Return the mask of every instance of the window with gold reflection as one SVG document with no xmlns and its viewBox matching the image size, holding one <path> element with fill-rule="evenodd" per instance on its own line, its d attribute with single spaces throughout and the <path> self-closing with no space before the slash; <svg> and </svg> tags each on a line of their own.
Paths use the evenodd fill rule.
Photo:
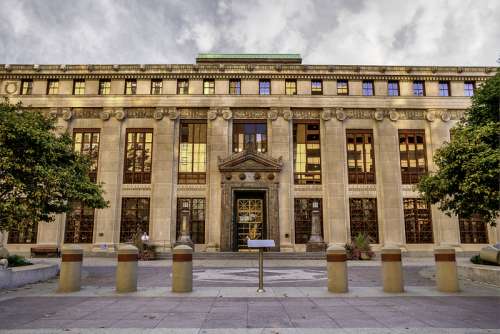
<svg viewBox="0 0 500 334">
<path fill-rule="evenodd" d="M 124 169 L 124 183 L 131 184 L 147 184 L 151 182 L 152 156 L 153 134 L 153 129 L 140 129 L 132 128 L 126 130 L 126 147 Z"/>
<path fill-rule="evenodd" d="M 203 81 L 203 94 L 206 95 L 214 95 L 215 93 L 215 81 L 212 79 L 207 79 Z"/>
<path fill-rule="evenodd" d="M 337 95 L 347 95 L 349 94 L 348 85 L 348 80 L 337 80 Z"/>
<path fill-rule="evenodd" d="M 55 95 L 59 94 L 59 80 L 55 79 L 51 79 L 47 81 L 47 95 Z"/>
<path fill-rule="evenodd" d="M 77 79 L 79 80 L 74 80 L 73 91 L 73 95 L 84 95 L 85 93 L 85 80 L 81 79 Z"/>
<path fill-rule="evenodd" d="M 427 243 L 433 243 L 433 231 L 430 206 L 430 204 L 419 198 L 404 198 L 403 201 L 405 228 L 406 243 L 412 244 Z"/>
<path fill-rule="evenodd" d="M 298 122 L 293 124 L 294 157 L 294 176 L 295 184 L 321 184 L 321 160 L 320 137 L 320 122 L 311 122 L 305 123 Z"/>
<path fill-rule="evenodd" d="M 348 129 L 346 133 L 347 163 L 348 171 L 348 180 L 350 184 L 375 184 L 375 164 L 374 153 L 373 134 L 372 130 L 356 130 Z"/>
<path fill-rule="evenodd" d="M 125 95 L 135 95 L 137 90 L 137 80 L 135 79 L 128 79 L 126 80 L 125 81 Z"/>
<path fill-rule="evenodd" d="M 255 151 L 259 153 L 263 153 L 267 152 L 267 123 L 264 121 L 238 120 L 234 120 L 233 125 L 233 152 L 240 152 L 252 146 Z"/>
<path fill-rule="evenodd" d="M 189 80 L 185 79 L 178 79 L 177 82 L 177 94 L 180 95 L 188 95 L 189 93 Z"/>
<path fill-rule="evenodd" d="M 96 128 L 83 128 L 79 129 L 73 129 L 73 143 L 74 151 L 87 157 L 90 159 L 91 163 L 89 174 L 89 177 L 92 182 L 96 182 L 97 180 L 98 161 L 99 151 L 100 133 L 100 129 Z"/>
<path fill-rule="evenodd" d="M 32 94 L 33 86 L 33 81 L 31 80 L 22 80 L 21 83 L 21 95 L 30 95 Z"/>
<path fill-rule="evenodd" d="M 421 177 L 427 173 L 427 165 L 425 141 L 425 130 L 399 130 L 400 165 L 401 166 L 402 182 L 404 184 L 414 184 L 418 183 Z"/>
<path fill-rule="evenodd" d="M 285 91 L 286 95 L 296 95 L 297 93 L 297 84 L 296 80 L 285 80 Z"/>
<path fill-rule="evenodd" d="M 161 95 L 162 93 L 162 89 L 163 81 L 160 79 L 155 79 L 151 80 L 151 95 Z"/>
<path fill-rule="evenodd" d="M 179 163 L 178 178 L 178 184 L 202 184 L 206 183 L 207 135 L 207 126 L 206 122 L 201 122 L 188 121 L 180 123 Z"/>
<path fill-rule="evenodd" d="M 110 93 L 111 84 L 111 80 L 100 80 L 99 83 L 99 89 L 98 94 L 101 95 L 109 95 Z"/>
</svg>

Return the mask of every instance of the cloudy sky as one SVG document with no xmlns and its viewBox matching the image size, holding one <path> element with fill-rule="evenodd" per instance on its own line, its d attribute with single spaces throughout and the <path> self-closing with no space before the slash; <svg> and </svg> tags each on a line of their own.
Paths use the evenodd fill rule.
<svg viewBox="0 0 500 334">
<path fill-rule="evenodd" d="M 54 63 L 59 64 L 82 63 L 193 63 L 197 52 L 301 53 L 306 64 L 388 64 L 423 65 L 499 65 L 496 61 L 500 56 L 500 0 L 326 0 L 322 1 L 292 0 L 135 0 L 0 0 L 0 63 Z"/>
</svg>

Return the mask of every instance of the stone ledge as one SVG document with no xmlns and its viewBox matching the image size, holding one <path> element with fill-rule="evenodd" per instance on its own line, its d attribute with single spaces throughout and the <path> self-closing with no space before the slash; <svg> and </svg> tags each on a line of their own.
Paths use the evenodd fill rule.
<svg viewBox="0 0 500 334">
<path fill-rule="evenodd" d="M 5 270 L 0 270 L 0 289 L 10 289 L 19 287 L 28 284 L 35 283 L 40 281 L 44 281 L 54 277 L 58 274 L 59 270 L 59 265 L 57 264 L 40 263 L 27 266 L 9 268 Z"/>
<path fill-rule="evenodd" d="M 492 285 L 500 288 L 500 266 L 478 265 L 470 263 L 465 263 L 458 265 L 458 273 L 460 278 L 464 279 L 468 279 L 472 281 Z"/>
</svg>

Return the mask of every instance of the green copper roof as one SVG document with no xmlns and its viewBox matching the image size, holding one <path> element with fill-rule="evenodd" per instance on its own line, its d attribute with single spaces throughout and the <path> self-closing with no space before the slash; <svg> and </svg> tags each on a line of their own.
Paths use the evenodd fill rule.
<svg viewBox="0 0 500 334">
<path fill-rule="evenodd" d="M 199 53 L 196 59 L 197 63 L 262 63 L 280 63 L 297 64 L 301 64 L 302 60 L 300 54 L 290 54 L 268 53 L 261 53 L 263 54 L 255 53 Z"/>
</svg>

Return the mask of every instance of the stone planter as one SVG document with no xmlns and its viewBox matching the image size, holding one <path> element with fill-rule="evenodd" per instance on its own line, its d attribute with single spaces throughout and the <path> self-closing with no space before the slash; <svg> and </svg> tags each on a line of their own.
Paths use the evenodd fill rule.
<svg viewBox="0 0 500 334">
<path fill-rule="evenodd" d="M 59 266 L 56 264 L 47 264 L 41 263 L 26 266 L 9 268 L 7 269 L 0 269 L 0 289 L 10 289 L 22 286 L 28 284 L 35 283 L 40 281 L 44 281 L 54 277 L 58 274 L 59 270 Z"/>
</svg>

